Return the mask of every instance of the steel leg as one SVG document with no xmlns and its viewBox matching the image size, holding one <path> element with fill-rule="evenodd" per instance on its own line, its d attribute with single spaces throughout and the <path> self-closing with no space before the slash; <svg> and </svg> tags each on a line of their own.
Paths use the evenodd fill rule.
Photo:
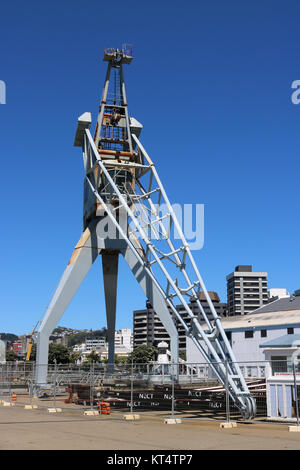
<svg viewBox="0 0 300 470">
<path fill-rule="evenodd" d="M 60 280 L 54 295 L 49 306 L 45 316 L 41 324 L 37 335 L 36 384 L 45 384 L 47 379 L 48 361 L 49 337 L 55 327 L 72 299 L 96 258 L 98 254 L 97 242 L 94 244 L 93 229 L 87 228 L 82 235 L 76 246 L 69 262 Z"/>
<path fill-rule="evenodd" d="M 108 339 L 108 372 L 113 374 L 114 368 L 115 342 L 115 331 L 116 309 L 117 286 L 118 266 L 118 253 L 108 254 L 104 253 L 102 256 L 102 265 L 104 285 L 105 296 L 106 314 L 107 319 Z"/>
</svg>

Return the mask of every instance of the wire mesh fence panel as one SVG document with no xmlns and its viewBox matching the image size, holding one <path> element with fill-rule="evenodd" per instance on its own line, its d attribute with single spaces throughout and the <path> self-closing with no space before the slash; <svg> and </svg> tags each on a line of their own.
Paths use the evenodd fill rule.
<svg viewBox="0 0 300 470">
<path fill-rule="evenodd" d="M 36 404 L 46 407 L 59 406 L 73 411 L 85 409 L 97 410 L 101 402 L 109 403 L 111 412 L 136 412 L 163 413 L 167 415 L 174 413 L 186 417 L 196 417 L 207 419 L 242 419 L 242 415 L 232 400 L 230 386 L 221 386 L 210 363 L 181 363 L 176 364 L 166 363 L 129 363 L 115 364 L 113 368 L 104 363 L 60 364 L 48 364 L 47 369 L 47 379 L 45 384 L 36 383 L 36 364 L 31 361 L 0 364 L 0 401 L 11 402 L 17 404 Z M 278 356 L 271 361 L 247 361 L 238 363 L 250 392 L 256 403 L 256 419 L 266 419 L 273 416 L 280 418 L 286 416 L 295 419 L 299 399 L 300 373 L 298 364 L 296 364 L 295 374 L 298 394 L 295 400 L 292 362 Z M 286 388 L 286 403 L 281 403 L 279 385 L 274 393 L 271 382 L 290 381 Z M 292 411 L 286 411 L 289 405 Z M 213 365 L 218 367 L 222 362 Z"/>
</svg>

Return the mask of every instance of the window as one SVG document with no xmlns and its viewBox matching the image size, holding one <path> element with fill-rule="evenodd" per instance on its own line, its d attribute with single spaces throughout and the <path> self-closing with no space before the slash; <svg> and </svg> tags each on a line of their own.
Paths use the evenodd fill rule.
<svg viewBox="0 0 300 470">
<path fill-rule="evenodd" d="M 263 377 L 261 378 L 265 377 L 265 367 L 264 366 L 260 366 L 260 377 Z"/>
<path fill-rule="evenodd" d="M 267 337 L 267 330 L 261 330 L 261 337 Z"/>
<path fill-rule="evenodd" d="M 287 334 L 294 334 L 294 328 L 287 328 Z"/>
<path fill-rule="evenodd" d="M 253 331 L 245 331 L 245 338 L 253 338 Z"/>
<path fill-rule="evenodd" d="M 228 340 L 231 341 L 232 337 L 232 333 L 229 331 L 225 332 L 226 335 Z"/>
<path fill-rule="evenodd" d="M 274 375 L 277 373 L 284 373 L 288 372 L 287 363 L 287 357 L 285 356 L 271 356 L 272 375 Z"/>
</svg>

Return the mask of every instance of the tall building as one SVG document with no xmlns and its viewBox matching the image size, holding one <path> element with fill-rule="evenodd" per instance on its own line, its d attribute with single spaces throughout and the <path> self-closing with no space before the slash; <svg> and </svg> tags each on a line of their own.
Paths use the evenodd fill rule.
<svg viewBox="0 0 300 470">
<path fill-rule="evenodd" d="M 236 315 L 244 315 L 250 313 L 268 302 L 267 273 L 265 272 L 252 272 L 252 265 L 240 265 L 235 267 L 235 271 L 230 274 L 226 277 L 227 281 L 227 292 L 228 314 L 229 316 Z"/>
<path fill-rule="evenodd" d="M 133 332 L 133 346 L 134 348 L 144 344 L 157 347 L 158 343 L 164 341 L 170 346 L 170 339 L 162 323 L 150 304 L 147 301 L 146 309 L 133 311 L 133 323 L 134 327 Z M 221 303 L 218 294 L 212 291 L 208 292 L 217 313 L 221 317 L 227 316 L 227 303 Z M 179 350 L 186 350 L 186 336 L 184 328 L 177 317 L 174 318 L 174 314 L 170 311 L 178 331 L 179 339 Z M 176 308 L 181 317 L 185 319 L 186 323 L 189 323 L 189 317 L 183 305 L 178 305 Z M 210 318 L 211 314 L 204 296 L 202 292 L 200 294 L 200 300 L 204 310 Z M 189 305 L 192 311 L 196 316 L 200 313 L 196 302 L 191 302 Z"/>
<path fill-rule="evenodd" d="M 115 332 L 115 347 L 124 347 L 128 349 L 130 351 L 132 351 L 133 345 L 133 337 L 132 330 L 128 328 L 124 328 Z"/>
</svg>

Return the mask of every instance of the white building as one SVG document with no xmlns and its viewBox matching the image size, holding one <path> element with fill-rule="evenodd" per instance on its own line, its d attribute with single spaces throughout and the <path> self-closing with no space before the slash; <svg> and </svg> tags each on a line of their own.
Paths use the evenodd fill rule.
<svg viewBox="0 0 300 470">
<path fill-rule="evenodd" d="M 285 288 L 272 288 L 268 290 L 268 293 L 269 299 L 276 298 L 280 299 L 281 298 L 286 298 L 290 296 L 290 295 Z"/>
<path fill-rule="evenodd" d="M 122 346 L 129 350 L 131 352 L 133 348 L 133 335 L 132 330 L 128 328 L 124 328 L 115 332 L 115 347 L 117 348 Z"/>
<path fill-rule="evenodd" d="M 106 347 L 107 343 L 106 344 L 105 338 L 95 338 L 91 339 L 86 339 L 86 343 L 85 341 L 86 347 L 86 351 L 95 351 L 100 350 Z"/>
<path fill-rule="evenodd" d="M 266 358 L 270 365 L 270 371 L 267 375 L 266 385 L 267 403 L 267 415 L 269 420 L 293 421 L 297 421 L 297 409 L 296 398 L 299 406 L 300 374 L 300 334 L 288 334 L 264 343 L 260 346 L 265 354 Z M 297 388 L 297 394 L 295 390 L 295 385 Z"/>
<path fill-rule="evenodd" d="M 83 361 L 94 350 L 99 356 L 101 360 L 107 359 L 108 355 L 108 344 L 105 340 L 105 338 L 95 338 L 91 339 L 86 339 L 86 342 L 79 345 L 75 345 L 72 350 L 81 354 Z M 128 356 L 133 350 L 133 335 L 131 329 L 125 328 L 115 332 L 115 353 L 117 356 L 124 357 Z"/>
<path fill-rule="evenodd" d="M 73 348 L 73 352 L 75 352 L 82 353 L 86 351 L 86 345 L 87 344 L 83 343 L 79 345 L 75 345 Z"/>
<path fill-rule="evenodd" d="M 260 346 L 264 343 L 286 335 L 300 334 L 300 291 L 296 291 L 294 295 L 288 298 L 282 298 L 261 307 L 251 314 L 244 316 L 229 317 L 222 319 L 222 325 L 230 343 L 237 362 L 241 363 L 242 367 L 245 371 L 244 375 L 249 376 L 263 376 L 267 371 L 264 352 Z M 189 338 L 187 338 L 187 363 L 203 363 L 205 362 L 199 350 Z"/>
</svg>

